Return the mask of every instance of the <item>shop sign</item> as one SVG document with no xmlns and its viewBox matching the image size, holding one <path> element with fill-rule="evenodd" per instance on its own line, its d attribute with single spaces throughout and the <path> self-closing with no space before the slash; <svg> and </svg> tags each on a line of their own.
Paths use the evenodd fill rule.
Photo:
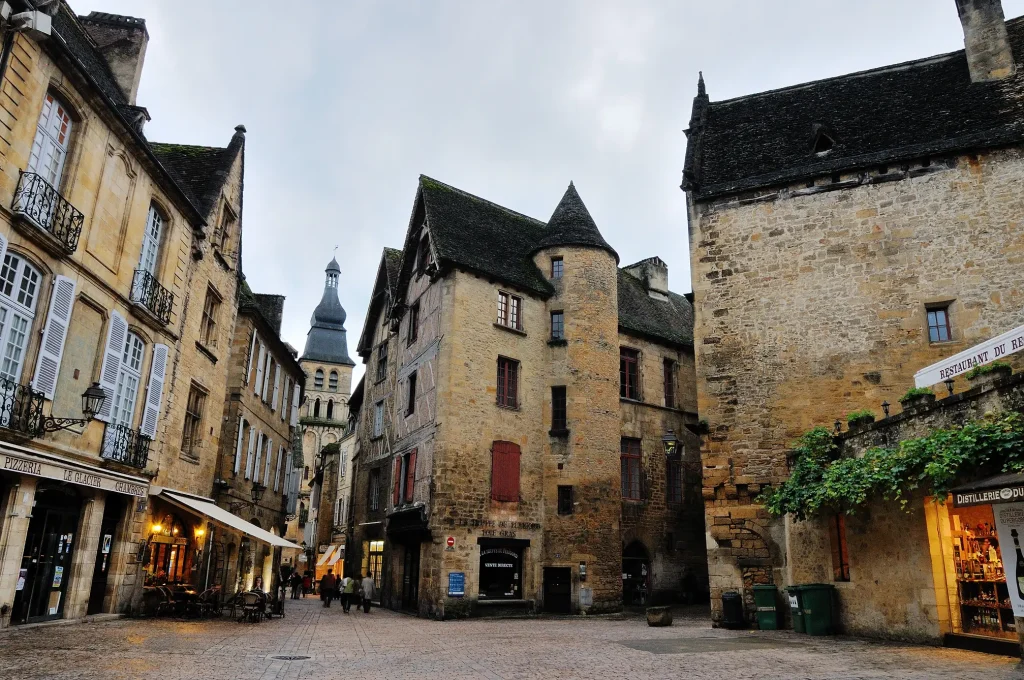
<svg viewBox="0 0 1024 680">
<path fill-rule="evenodd" d="M 465 572 L 449 572 L 448 596 L 453 597 L 463 597 L 465 594 Z"/>
<path fill-rule="evenodd" d="M 2 457 L 2 470 L 57 480 L 137 497 L 145 497 L 149 491 L 147 485 L 116 479 L 99 473 L 62 466 L 46 460 L 32 458 L 29 454 L 11 455 L 5 453 Z"/>
<path fill-rule="evenodd" d="M 1014 329 L 920 370 L 914 375 L 916 387 L 926 387 L 939 383 L 967 372 L 976 366 L 986 364 L 1015 353 L 1024 350 L 1024 325 Z"/>
<path fill-rule="evenodd" d="M 1024 553 L 1022 553 L 1021 543 L 1024 539 L 1024 503 L 1008 503 L 993 507 L 1002 560 L 1012 608 L 1015 617 L 1024 617 Z"/>
<path fill-rule="evenodd" d="M 162 544 L 183 545 L 187 545 L 188 539 L 184 537 L 180 537 L 160 535 L 154 535 L 151 539 L 152 543 Z"/>
<path fill-rule="evenodd" d="M 1024 485 L 1013 485 L 1000 488 L 981 491 L 959 492 L 953 493 L 953 507 L 967 507 L 976 505 L 1024 502 Z"/>
</svg>

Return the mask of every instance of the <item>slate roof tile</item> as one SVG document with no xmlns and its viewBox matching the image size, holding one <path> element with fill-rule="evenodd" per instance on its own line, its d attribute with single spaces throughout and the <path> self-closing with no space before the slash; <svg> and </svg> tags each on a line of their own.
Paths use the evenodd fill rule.
<svg viewBox="0 0 1024 680">
<path fill-rule="evenodd" d="M 642 281 L 626 271 L 618 269 L 618 291 L 619 327 L 626 332 L 661 341 L 674 345 L 693 346 L 693 310 L 691 304 L 684 296 L 669 292 L 667 301 L 658 300 L 650 297 Z"/>
</svg>

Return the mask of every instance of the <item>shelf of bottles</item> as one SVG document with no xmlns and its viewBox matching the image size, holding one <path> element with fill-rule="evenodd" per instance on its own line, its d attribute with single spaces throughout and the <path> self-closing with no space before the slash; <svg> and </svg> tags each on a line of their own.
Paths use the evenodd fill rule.
<svg viewBox="0 0 1024 680">
<path fill-rule="evenodd" d="M 973 526 L 965 525 L 961 530 L 952 532 L 954 562 L 956 570 L 962 627 L 964 633 L 1016 639 L 1016 628 L 999 548 L 999 541 L 993 524 L 984 522 Z"/>
</svg>

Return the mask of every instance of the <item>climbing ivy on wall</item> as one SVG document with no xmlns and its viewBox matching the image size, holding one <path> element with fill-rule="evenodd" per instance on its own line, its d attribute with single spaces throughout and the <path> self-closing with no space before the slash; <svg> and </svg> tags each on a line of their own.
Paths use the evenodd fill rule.
<svg viewBox="0 0 1024 680">
<path fill-rule="evenodd" d="M 777 516 L 792 514 L 800 521 L 825 511 L 851 513 L 873 499 L 898 501 L 905 509 L 911 492 L 921 487 L 934 497 L 944 499 L 962 475 L 1024 471 L 1024 415 L 1013 412 L 989 417 L 958 427 L 933 431 L 926 436 L 903 441 L 894 447 L 874 447 L 866 450 L 861 458 L 841 456 L 832 434 L 827 428 L 817 427 L 804 434 L 794 445 L 792 474 L 782 485 L 766 490 L 759 498 L 770 513 Z"/>
</svg>

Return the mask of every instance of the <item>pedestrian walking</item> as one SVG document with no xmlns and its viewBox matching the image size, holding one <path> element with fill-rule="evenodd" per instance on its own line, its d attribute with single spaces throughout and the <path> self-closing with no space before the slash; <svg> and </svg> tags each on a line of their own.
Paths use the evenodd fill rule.
<svg viewBox="0 0 1024 680">
<path fill-rule="evenodd" d="M 312 576 L 311 571 L 307 570 L 304 575 L 302 581 L 302 593 L 303 599 L 312 589 Z"/>
<path fill-rule="evenodd" d="M 302 583 L 302 577 L 296 569 L 290 576 L 291 596 L 292 599 L 299 599 L 299 594 Z"/>
<path fill-rule="evenodd" d="M 371 600 L 374 594 L 375 587 L 375 583 L 370 575 L 366 575 L 362 580 L 360 587 L 361 589 L 363 610 L 367 615 L 370 611 L 371 605 Z"/>
<path fill-rule="evenodd" d="M 341 597 L 343 609 L 346 614 L 349 613 L 352 601 L 355 595 L 356 585 L 356 580 L 350 577 L 345 577 L 342 582 L 342 593 Z"/>
<path fill-rule="evenodd" d="M 324 608 L 329 608 L 331 605 L 331 601 L 335 593 L 336 584 L 336 580 L 333 574 L 333 570 L 329 569 L 326 575 L 323 576 L 320 582 L 320 595 Z"/>
</svg>

